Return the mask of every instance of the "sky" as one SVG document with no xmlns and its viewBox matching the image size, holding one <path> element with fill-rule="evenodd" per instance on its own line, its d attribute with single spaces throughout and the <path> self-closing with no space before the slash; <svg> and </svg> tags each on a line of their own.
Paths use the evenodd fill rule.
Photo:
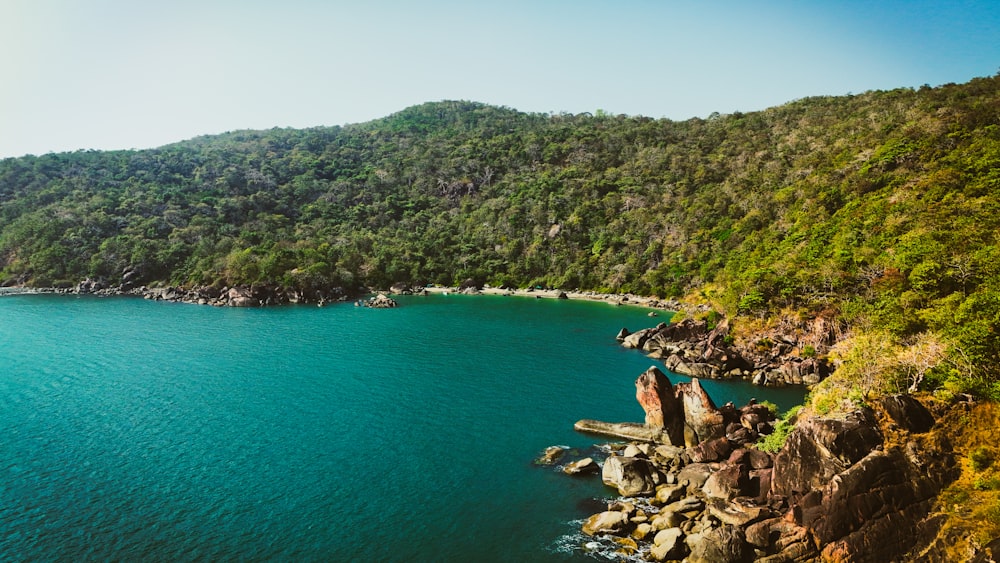
<svg viewBox="0 0 1000 563">
<path fill-rule="evenodd" d="M 366 122 L 427 101 L 472 100 L 532 112 L 606 112 L 677 120 L 759 110 L 805 97 L 962 82 L 1000 72 L 1000 1 L 895 0 L 681 1 L 663 0 L 442 0 L 408 1 L 274 0 L 0 0 L 0 158 L 86 149 L 110 150 L 151 148 L 201 135 L 243 129 L 296 128 Z"/>
</svg>

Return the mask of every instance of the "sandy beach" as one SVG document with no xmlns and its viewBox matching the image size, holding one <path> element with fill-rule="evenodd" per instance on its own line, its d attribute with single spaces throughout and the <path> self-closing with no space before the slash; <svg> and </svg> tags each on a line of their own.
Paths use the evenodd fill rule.
<svg viewBox="0 0 1000 563">
<path fill-rule="evenodd" d="M 474 292 L 473 294 L 527 297 L 551 299 L 557 299 L 564 295 L 566 299 L 605 302 L 617 306 L 632 306 L 643 307 L 661 311 L 683 311 L 692 308 L 674 300 L 662 300 L 652 297 L 648 297 L 629 294 L 606 294 L 595 292 L 586 292 L 566 291 L 555 289 L 523 289 L 497 288 L 486 286 Z M 464 292 L 456 287 L 431 286 L 423 288 L 427 293 L 448 294 L 457 294 Z"/>
</svg>

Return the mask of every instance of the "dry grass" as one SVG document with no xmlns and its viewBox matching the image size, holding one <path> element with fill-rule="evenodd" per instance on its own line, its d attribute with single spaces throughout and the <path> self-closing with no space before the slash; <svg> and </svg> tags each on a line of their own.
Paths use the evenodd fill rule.
<svg viewBox="0 0 1000 563">
<path fill-rule="evenodd" d="M 958 479 L 940 493 L 934 510 L 945 519 L 938 539 L 949 538 L 953 545 L 945 544 L 957 561 L 1000 536 L 1000 446 L 996 438 L 996 431 L 1000 424 L 1000 404 L 984 402 L 965 409 L 953 409 L 938 426 L 947 430 L 962 471 Z M 964 538 L 969 543 L 955 542 L 953 538 Z"/>
</svg>

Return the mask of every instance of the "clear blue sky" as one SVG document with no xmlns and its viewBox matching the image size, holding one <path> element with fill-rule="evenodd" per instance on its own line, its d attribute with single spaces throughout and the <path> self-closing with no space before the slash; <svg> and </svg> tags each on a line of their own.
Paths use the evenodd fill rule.
<svg viewBox="0 0 1000 563">
<path fill-rule="evenodd" d="M 714 112 L 754 111 L 804 97 L 967 81 L 975 76 L 992 76 L 1000 70 L 1000 1 L 817 1 L 489 0 L 485 1 L 109 0 L 0 0 L 0 157 L 88 149 L 148 148 L 197 136 L 237 129 L 331 125 L 368 121 L 426 101 L 466 99 L 536 112 L 604 111 L 681 120 Z"/>
</svg>

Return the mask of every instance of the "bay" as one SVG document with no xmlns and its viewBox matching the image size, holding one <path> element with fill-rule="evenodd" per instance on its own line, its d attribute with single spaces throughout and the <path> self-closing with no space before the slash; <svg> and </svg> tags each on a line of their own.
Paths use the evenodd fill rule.
<svg viewBox="0 0 1000 563">
<path fill-rule="evenodd" d="M 593 511 L 588 499 L 611 497 L 596 477 L 577 479 L 531 462 L 553 443 L 585 450 L 601 439 L 574 433 L 572 423 L 581 418 L 642 421 L 643 414 L 634 397 L 634 379 L 654 362 L 617 344 L 613 336 L 624 326 L 634 330 L 656 324 L 640 307 L 612 307 L 605 303 L 490 296 L 435 295 L 402 298 L 398 309 L 370 310 L 349 305 L 224 309 L 130 299 L 54 296 L 5 296 L 0 303 L 0 554 L 13 560 L 288 560 L 539 561 L 584 559 L 578 521 Z M 787 409 L 802 400 L 802 389 L 766 390 L 743 383 L 704 382 L 716 402 L 768 399 Z"/>
</svg>

